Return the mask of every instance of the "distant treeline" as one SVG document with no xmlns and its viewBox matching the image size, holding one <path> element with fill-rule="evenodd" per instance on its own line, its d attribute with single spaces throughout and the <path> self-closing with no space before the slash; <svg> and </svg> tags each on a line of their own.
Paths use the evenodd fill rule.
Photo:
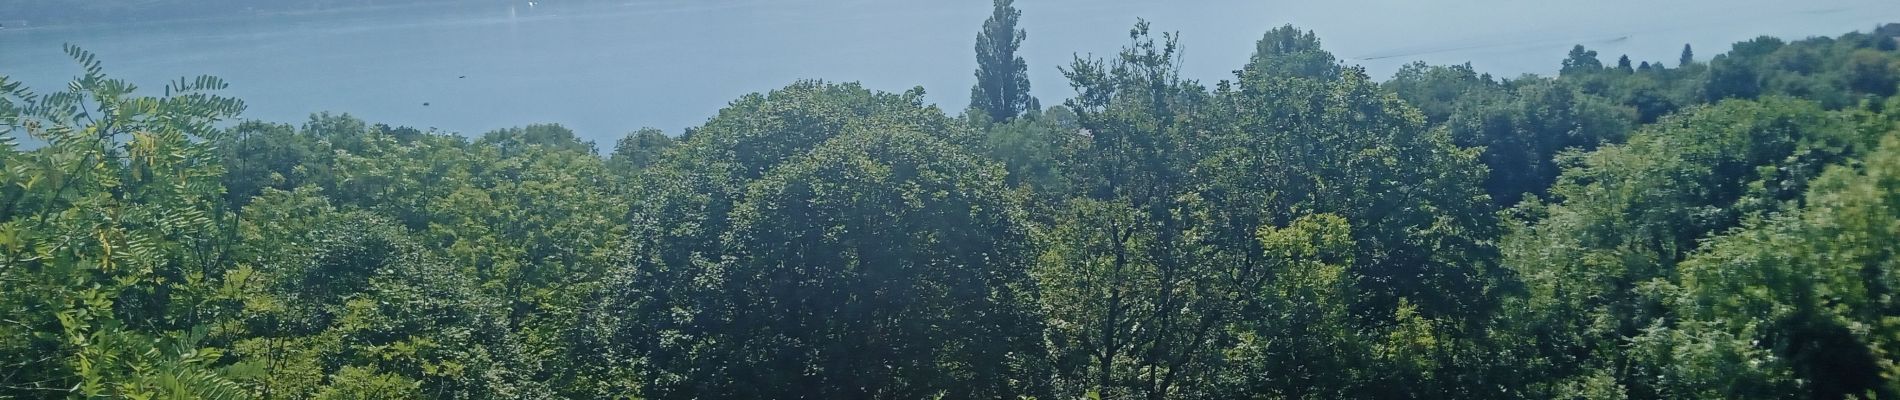
<svg viewBox="0 0 1900 400">
<path fill-rule="evenodd" d="M 0 11 L 0 26 L 11 28 L 85 24 L 95 24 L 238 17 L 257 15 L 332 11 L 359 8 L 433 4 L 469 6 L 474 5 L 503 4 L 511 0 L 315 0 L 281 1 L 217 0 L 8 0 L 7 10 Z"/>
</svg>

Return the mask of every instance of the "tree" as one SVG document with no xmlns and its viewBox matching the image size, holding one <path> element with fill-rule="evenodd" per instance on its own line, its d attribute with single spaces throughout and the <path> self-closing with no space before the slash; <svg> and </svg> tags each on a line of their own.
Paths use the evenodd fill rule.
<svg viewBox="0 0 1900 400">
<path fill-rule="evenodd" d="M 603 288 L 603 304 L 587 316 L 604 341 L 602 352 L 579 360 L 605 368 L 637 361 L 642 395 L 663 398 L 722 397 L 796 397 L 807 393 L 828 397 L 988 397 L 1037 392 L 1041 336 L 1026 270 L 1027 256 L 1016 205 L 1004 196 L 1002 166 L 979 159 L 951 142 L 969 135 L 938 110 L 920 105 L 915 93 L 896 95 L 871 92 L 858 86 L 805 82 L 763 95 L 748 95 L 723 111 L 643 175 L 649 189 L 636 204 L 626 260 Z"/>
<path fill-rule="evenodd" d="M 1875 50 L 1864 49 L 1853 52 L 1844 69 L 1844 81 L 1851 90 L 1883 97 L 1892 96 L 1900 87 L 1900 61 Z"/>
<path fill-rule="evenodd" d="M 1068 191 L 1060 159 L 1061 153 L 1080 139 L 1074 113 L 1061 106 L 1055 106 L 1044 112 L 1032 112 L 1014 120 L 989 127 L 983 147 L 991 157 L 1002 162 L 1008 170 L 1007 182 L 1014 186 L 1028 186 L 1043 194 L 1063 195 Z"/>
<path fill-rule="evenodd" d="M 1704 91 L 1707 102 L 1714 102 L 1730 98 L 1751 99 L 1759 96 L 1762 92 L 1761 76 L 1756 66 L 1747 59 L 1731 54 L 1718 55 L 1710 61 Z"/>
<path fill-rule="evenodd" d="M 204 341 L 211 322 L 234 311 L 208 288 L 225 277 L 232 212 L 223 205 L 217 150 L 210 145 L 223 139 L 215 124 L 240 114 L 245 103 L 215 94 L 227 85 L 216 77 L 181 78 L 164 86 L 164 96 L 139 96 L 131 83 L 107 76 L 94 54 L 70 45 L 64 49 L 84 70 L 64 91 L 39 95 L 0 75 L 0 166 L 0 256 L 0 313 L 8 316 L 0 331 L 0 397 L 236 398 L 244 394 L 232 379 L 246 371 L 217 368 L 223 351 Z M 23 151 L 17 147 L 21 138 L 37 139 L 43 146 Z"/>
<path fill-rule="evenodd" d="M 1402 66 L 1392 78 L 1380 85 L 1393 93 L 1408 104 L 1418 109 L 1424 116 L 1428 124 L 1435 125 L 1444 124 L 1451 116 L 1462 108 L 1494 97 L 1507 95 L 1509 87 L 1486 74 L 1478 73 L 1469 63 L 1444 66 L 1428 65 L 1422 62 L 1415 62 Z"/>
<path fill-rule="evenodd" d="M 1285 25 L 1268 31 L 1256 44 L 1256 48 L 1245 69 L 1248 73 L 1279 77 L 1292 77 L 1323 80 L 1335 79 L 1341 71 L 1335 56 L 1323 49 L 1320 41 L 1312 31 L 1303 31 L 1291 25 Z"/>
<path fill-rule="evenodd" d="M 1239 310 L 1249 317 L 1236 320 L 1232 329 L 1238 331 L 1231 349 L 1226 350 L 1228 367 L 1221 373 L 1226 393 L 1247 393 L 1259 396 L 1292 398 L 1351 397 L 1373 390 L 1366 377 L 1351 375 L 1373 363 L 1374 341 L 1355 329 L 1350 311 L 1357 277 L 1349 271 L 1354 251 L 1348 221 L 1332 214 L 1303 216 L 1284 227 L 1264 226 L 1256 233 L 1265 262 L 1258 281 L 1246 282 L 1247 290 L 1240 291 Z"/>
<path fill-rule="evenodd" d="M 977 83 L 972 87 L 970 107 L 987 114 L 991 122 L 999 123 L 1016 117 L 1028 110 L 1040 109 L 1038 102 L 1030 93 L 1026 62 L 1016 53 L 1026 36 L 1026 32 L 1016 26 L 1022 12 L 1012 6 L 1013 0 L 994 0 L 992 14 L 984 23 L 983 30 L 979 32 L 975 48 L 978 65 L 976 73 Z"/>
<path fill-rule="evenodd" d="M 1570 51 L 1567 57 L 1563 62 L 1560 74 L 1566 76 L 1580 74 L 1585 74 L 1601 70 L 1603 67 L 1602 63 L 1597 59 L 1597 52 L 1592 50 L 1588 50 L 1580 44 L 1573 47 Z"/>
<path fill-rule="evenodd" d="M 362 211 L 340 211 L 308 191 L 272 192 L 257 198 L 255 215 L 244 222 L 247 267 L 241 270 L 255 291 L 248 296 L 246 313 L 237 325 L 247 329 L 232 347 L 244 364 L 264 372 L 245 381 L 256 393 L 269 398 L 303 398 L 348 393 L 358 386 L 379 381 L 402 382 L 407 389 L 433 396 L 475 398 L 512 397 L 546 397 L 550 389 L 533 380 L 536 364 L 525 359 L 519 337 L 510 329 L 506 306 L 481 293 L 475 276 L 461 272 L 434 255 L 414 236 L 385 217 Z"/>
<path fill-rule="evenodd" d="M 1678 68 L 1685 68 L 1694 63 L 1694 54 L 1691 45 L 1685 43 L 1679 58 Z"/>
<path fill-rule="evenodd" d="M 1428 128 L 1415 110 L 1372 84 L 1361 69 L 1349 69 L 1333 82 L 1243 78 L 1237 91 L 1220 92 L 1224 105 L 1213 110 L 1240 110 L 1228 132 L 1211 140 L 1216 147 L 1196 167 L 1210 176 L 1218 195 L 1242 227 L 1286 223 L 1304 213 L 1334 213 L 1349 221 L 1358 246 L 1352 272 L 1363 277 L 1355 310 L 1362 314 L 1387 315 L 1405 297 L 1427 317 L 1459 319 L 1479 315 L 1488 307 L 1483 292 L 1491 273 L 1481 260 L 1493 227 L 1476 151 L 1458 148 L 1446 132 Z M 1432 232 L 1429 239 L 1408 232 Z"/>
<path fill-rule="evenodd" d="M 658 129 L 650 128 L 643 128 L 627 135 L 617 141 L 608 161 L 612 165 L 623 173 L 629 174 L 646 168 L 656 162 L 664 151 L 676 144 L 676 139 L 668 136 Z"/>
<path fill-rule="evenodd" d="M 1186 390 L 1203 391 L 1207 371 L 1199 360 L 1217 350 L 1201 342 L 1220 327 L 1206 322 L 1221 317 L 1205 306 L 1224 297 L 1201 284 L 1223 266 L 1198 261 L 1183 230 L 1191 228 L 1180 197 L 1193 182 L 1189 175 L 1194 129 L 1184 123 L 1209 102 L 1204 89 L 1179 77 L 1176 36 L 1164 33 L 1159 41 L 1150 35 L 1148 22 L 1140 21 L 1129 32 L 1129 43 L 1114 60 L 1078 58 L 1063 71 L 1079 94 L 1067 102 L 1084 134 L 1064 156 L 1075 197 L 1058 206 L 1057 226 L 1049 228 L 1038 240 L 1047 248 L 1036 268 L 1044 309 L 1051 314 L 1058 390 L 1066 396 L 1078 396 L 1092 390 L 1111 396 L 1156 398 Z"/>
<path fill-rule="evenodd" d="M 326 147 L 309 136 L 298 135 L 295 128 L 287 124 L 275 124 L 256 121 L 246 121 L 232 128 L 226 136 L 228 142 L 219 144 L 226 170 L 223 181 L 226 191 L 225 201 L 234 208 L 243 206 L 266 189 L 290 190 L 308 184 L 320 184 L 330 179 L 327 168 L 334 156 Z"/>
<path fill-rule="evenodd" d="M 596 289 L 625 230 L 626 178 L 613 172 L 588 143 L 554 124 L 496 130 L 473 142 L 459 136 L 368 123 L 345 115 L 317 115 L 299 131 L 281 125 L 240 124 L 235 132 L 249 135 L 235 143 L 262 150 L 306 145 L 300 152 L 223 150 L 231 164 L 258 166 L 268 171 L 242 175 L 291 175 L 295 181 L 273 181 L 245 200 L 235 255 L 256 285 L 243 285 L 244 316 L 237 319 L 246 329 L 211 338 L 230 341 L 239 364 L 261 366 L 271 378 L 247 382 L 260 397 L 305 398 L 343 384 L 329 379 L 343 367 L 372 367 L 376 376 L 415 384 L 433 394 L 515 397 L 598 395 L 596 379 L 566 365 L 562 356 L 578 344 L 569 340 L 583 300 Z M 427 322 L 385 308 L 352 307 L 345 297 L 370 299 L 429 314 Z M 344 317 L 421 327 L 416 330 L 343 324 L 336 318 Z M 393 345 L 416 352 L 400 358 L 370 350 Z M 322 280 L 306 280 L 312 263 L 325 266 Z M 439 277 L 421 283 L 399 279 L 410 275 Z M 441 300 L 404 297 L 418 290 Z M 453 336 L 475 331 L 482 340 L 473 341 Z M 370 340 L 367 332 L 385 332 L 392 337 Z M 308 288 L 334 288 L 329 294 L 307 292 Z M 397 276 L 382 276 L 386 270 L 403 271 Z"/>
<path fill-rule="evenodd" d="M 1900 217 L 1893 205 L 1900 190 L 1900 138 L 1890 135 L 1866 158 L 1864 167 L 1835 166 L 1818 178 L 1806 196 L 1806 207 L 1800 211 L 1748 223 L 1743 228 L 1712 239 L 1681 265 L 1681 290 L 1674 304 L 1684 320 L 1675 330 L 1655 330 L 1645 335 L 1679 346 L 1670 357 L 1657 357 L 1658 369 L 1671 374 L 1666 394 L 1684 396 L 1721 396 L 1838 398 L 1864 395 L 1891 396 L 1900 389 L 1884 377 L 1895 369 L 1883 360 L 1897 348 L 1895 327 L 1879 321 L 1892 300 L 1900 260 L 1890 248 L 1900 233 L 1891 222 Z"/>
<path fill-rule="evenodd" d="M 828 397 L 917 397 L 940 393 L 959 398 L 994 397 L 1014 393 L 1033 393 L 1038 380 L 1021 376 L 1037 368 L 1042 338 L 1032 305 L 1033 287 L 1028 281 L 1022 229 L 1013 218 L 1014 208 L 1003 196 L 1000 167 L 980 161 L 924 134 L 900 131 L 868 130 L 839 137 L 751 185 L 746 202 L 735 212 L 732 271 L 741 273 L 721 277 L 733 292 L 763 288 L 764 292 L 736 300 L 730 333 L 712 333 L 713 339 L 771 351 L 745 355 L 761 359 L 761 369 L 742 373 L 750 390 L 784 394 L 819 394 Z"/>
<path fill-rule="evenodd" d="M 1591 150 L 1602 144 L 1621 142 L 1635 124 L 1636 112 L 1580 90 L 1561 81 L 1527 78 L 1513 82 L 1516 91 L 1497 96 L 1469 96 L 1461 99 L 1458 110 L 1445 124 L 1454 142 L 1462 146 L 1483 148 L 1481 158 L 1491 171 L 1483 185 L 1495 204 L 1507 208 L 1528 197 L 1543 196 L 1559 174 L 1558 154 L 1568 150 Z"/>
<path fill-rule="evenodd" d="M 1634 365 L 1623 345 L 1666 319 L 1665 290 L 1678 264 L 1708 236 L 1738 226 L 1742 221 L 1789 210 L 1826 165 L 1838 163 L 1868 145 L 1850 124 L 1810 102 L 1771 97 L 1762 101 L 1727 101 L 1669 117 L 1634 134 L 1627 143 L 1604 147 L 1573 160 L 1551 191 L 1554 204 L 1531 202 L 1515 211 L 1525 216 L 1502 241 L 1503 261 L 1521 280 L 1526 295 L 1506 306 L 1508 326 L 1526 333 L 1518 341 L 1536 346 L 1540 359 L 1521 361 L 1522 365 L 1541 365 L 1551 370 L 1530 373 L 1548 379 L 1580 379 L 1605 370 L 1633 396 L 1662 396 L 1656 374 Z"/>
<path fill-rule="evenodd" d="M 300 125 L 232 120 L 244 109 L 215 77 L 178 79 L 154 97 L 105 75 L 93 54 L 67 47 L 83 72 L 60 91 L 39 95 L 0 75 L 0 398 L 1002 398 L 1900 398 L 1900 251 L 1900 71 L 1890 24 L 1875 32 L 1787 41 L 1758 37 L 1698 65 L 1685 45 L 1682 69 L 1620 57 L 1611 74 L 1587 48 L 1574 47 L 1561 76 L 1497 79 L 1464 65 L 1408 64 L 1384 84 L 1327 53 L 1314 33 L 1286 26 L 1269 31 L 1233 78 L 1208 85 L 1183 77 L 1179 37 L 1138 22 L 1115 57 L 1077 59 L 1060 69 L 1076 94 L 1046 111 L 1030 100 L 1001 119 L 974 108 L 954 118 L 924 101 L 922 88 L 892 93 L 809 80 L 741 98 L 676 138 L 645 128 L 617 141 L 608 155 L 561 125 L 535 124 L 467 137 L 318 112 Z M 1003 0 L 978 42 L 1005 48 L 1003 75 L 1020 77 L 1018 13 Z M 124 7 L 110 0 L 78 11 Z"/>
<path fill-rule="evenodd" d="M 1065 164 L 1080 188 L 1037 237 L 1044 253 L 1036 271 L 1048 317 L 1059 392 L 1079 394 L 1092 390 L 1111 397 L 1193 397 L 1254 390 L 1336 396 L 1392 386 L 1391 396 L 1449 395 L 1459 383 L 1395 386 L 1391 383 L 1444 373 L 1443 353 L 1390 344 L 1392 357 L 1359 357 L 1350 349 L 1378 347 L 1387 334 L 1410 338 L 1437 337 L 1430 326 L 1461 324 L 1485 313 L 1483 294 L 1490 272 L 1482 262 L 1491 213 L 1476 182 L 1482 180 L 1474 152 L 1456 148 L 1442 132 L 1429 131 L 1417 113 L 1371 83 L 1362 70 L 1349 67 L 1333 78 L 1278 75 L 1263 67 L 1239 72 L 1241 83 L 1223 82 L 1213 93 L 1178 76 L 1175 36 L 1149 37 L 1147 23 L 1138 23 L 1119 57 L 1108 60 L 1079 59 L 1065 70 L 1079 95 L 1069 101 L 1084 132 Z M 1277 269 L 1286 260 L 1257 237 L 1264 230 L 1307 225 L 1301 218 L 1316 214 L 1339 215 L 1326 221 L 1328 236 L 1347 235 L 1350 246 L 1326 262 L 1342 270 L 1293 289 L 1277 279 L 1298 274 Z M 1421 374 L 1355 375 L 1300 371 L 1297 365 L 1333 365 L 1368 372 L 1387 362 Z M 1285 363 L 1260 359 L 1264 353 L 1302 355 Z M 1300 350 L 1297 343 L 1338 345 L 1331 349 Z M 1320 305 L 1338 311 L 1305 312 Z M 1287 374 L 1263 378 L 1250 373 Z"/>
<path fill-rule="evenodd" d="M 487 132 L 478 140 L 476 144 L 494 146 L 500 150 L 503 157 L 511 157 L 528 152 L 531 145 L 587 154 L 594 154 L 596 150 L 593 142 L 581 140 L 570 130 L 558 124 L 532 124 L 524 127 L 503 129 Z"/>
</svg>

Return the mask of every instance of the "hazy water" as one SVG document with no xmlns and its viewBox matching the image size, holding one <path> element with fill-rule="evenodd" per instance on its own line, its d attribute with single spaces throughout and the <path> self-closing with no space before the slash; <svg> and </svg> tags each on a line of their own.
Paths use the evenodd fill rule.
<svg viewBox="0 0 1900 400">
<path fill-rule="evenodd" d="M 492 129 L 538 122 L 559 122 L 606 146 L 628 131 L 649 125 L 674 133 L 700 123 L 741 94 L 773 89 L 802 78 L 862 82 L 873 89 L 900 91 L 922 85 L 930 100 L 953 112 L 965 106 L 972 78 L 974 34 L 989 11 L 988 1 L 645 0 L 577 5 L 545 0 L 538 5 L 426 7 L 204 22 L 143 24 L 103 28 L 0 31 L 0 71 L 45 92 L 62 86 L 78 69 L 60 53 L 61 43 L 74 43 L 100 54 L 109 72 L 152 88 L 183 75 L 214 74 L 232 82 L 232 93 L 250 103 L 249 118 L 299 123 L 314 111 L 348 112 L 375 122 L 446 129 L 473 135 Z M 1253 42 L 1268 28 L 1289 23 L 1316 30 L 1331 51 L 1383 78 L 1413 59 L 1437 63 L 1472 62 L 1480 70 L 1504 76 L 1553 72 L 1570 46 L 1579 42 L 1599 51 L 1605 64 L 1626 53 L 1634 59 L 1675 63 L 1681 44 L 1692 43 L 1703 59 L 1726 50 L 1730 43 L 1763 34 L 1794 38 L 1867 30 L 1881 22 L 1900 22 L 1900 1 L 1886 0 L 1603 0 L 1562 2 L 1510 0 L 1260 1 L 1018 0 L 1029 36 L 1024 46 L 1036 95 L 1052 105 L 1073 93 L 1057 70 L 1077 53 L 1112 56 L 1138 16 L 1150 20 L 1155 30 L 1181 32 L 1188 76 L 1210 82 L 1225 78 L 1249 56 Z"/>
</svg>

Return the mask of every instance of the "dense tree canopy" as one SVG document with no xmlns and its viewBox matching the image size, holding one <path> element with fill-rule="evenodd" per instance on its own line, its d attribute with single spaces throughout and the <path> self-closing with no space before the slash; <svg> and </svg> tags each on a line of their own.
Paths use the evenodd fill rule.
<svg viewBox="0 0 1900 400">
<path fill-rule="evenodd" d="M 82 73 L 61 91 L 38 93 L 0 74 L 0 398 L 463 398 L 1875 398 L 1900 396 L 1900 305 L 1893 304 L 1900 246 L 1900 26 L 1792 41 L 1757 37 L 1699 63 L 1686 45 L 1675 68 L 1622 55 L 1606 67 L 1596 52 L 1577 45 L 1554 77 L 1498 78 L 1467 65 L 1410 64 L 1382 83 L 1324 50 L 1316 34 L 1288 25 L 1268 31 L 1230 78 L 1207 84 L 1182 76 L 1181 37 L 1138 21 L 1118 55 L 1077 58 L 1060 69 L 1075 95 L 1044 110 L 1030 97 L 1013 4 L 999 0 L 978 36 L 978 80 L 970 109 L 956 116 L 923 101 L 923 88 L 888 94 L 853 83 L 806 81 L 742 97 L 680 136 L 643 128 L 604 148 L 557 124 L 538 124 L 467 135 L 371 123 L 345 114 L 317 113 L 301 124 L 236 120 L 245 108 L 216 77 L 181 78 L 153 92 L 109 76 L 94 54 L 68 47 Z"/>
</svg>

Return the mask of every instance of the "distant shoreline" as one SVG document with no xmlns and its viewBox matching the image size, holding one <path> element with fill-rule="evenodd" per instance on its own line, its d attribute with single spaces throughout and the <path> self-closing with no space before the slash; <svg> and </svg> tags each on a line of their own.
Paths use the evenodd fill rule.
<svg viewBox="0 0 1900 400">
<path fill-rule="evenodd" d="M 15 19 L 10 22 L 26 22 L 25 26 L 16 27 L 6 21 L 0 21 L 0 35 L 17 32 L 28 32 L 86 28 L 104 26 L 138 26 L 177 23 L 234 21 L 257 18 L 332 15 L 387 10 L 396 10 L 468 3 L 452 0 L 430 0 L 405 4 L 354 6 L 327 9 L 303 10 L 241 11 L 228 14 L 192 17 L 176 17 L 149 19 L 136 19 L 116 21 L 90 21 L 54 22 L 43 24 L 34 24 L 32 20 Z M 493 1 L 496 5 L 514 2 L 513 0 Z"/>
</svg>

